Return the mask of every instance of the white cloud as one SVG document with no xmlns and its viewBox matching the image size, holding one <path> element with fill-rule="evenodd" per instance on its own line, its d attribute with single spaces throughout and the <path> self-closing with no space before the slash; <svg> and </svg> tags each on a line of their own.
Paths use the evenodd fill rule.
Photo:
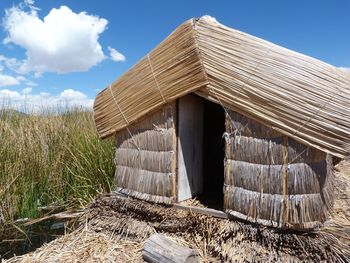
<svg viewBox="0 0 350 263">
<path fill-rule="evenodd" d="M 32 88 L 28 87 L 26 89 L 25 87 L 22 91 L 22 94 L 27 95 L 31 93 L 32 92 Z"/>
<path fill-rule="evenodd" d="M 36 84 L 38 83 L 33 82 L 29 80 L 26 80 L 25 83 L 25 85 L 33 87 L 38 85 Z"/>
<path fill-rule="evenodd" d="M 110 52 L 110 57 L 113 61 L 120 62 L 124 62 L 126 59 L 124 55 L 115 49 L 109 46 L 108 45 L 108 49 Z"/>
<path fill-rule="evenodd" d="M 0 87 L 8 86 L 12 86 L 19 85 L 21 81 L 16 78 L 12 76 L 2 74 L 0 70 Z"/>
<path fill-rule="evenodd" d="M 22 92 L 13 91 L 8 89 L 4 89 L 0 90 L 0 108 L 10 108 L 30 112 L 45 112 L 48 110 L 62 110 L 70 108 L 79 107 L 88 109 L 92 109 L 93 100 L 88 98 L 84 93 L 71 89 L 67 89 L 63 91 L 58 95 L 53 95 L 46 92 L 42 92 L 38 94 L 32 94 L 32 89 L 28 87 L 22 90 Z"/>
<path fill-rule="evenodd" d="M 75 13 L 66 6 L 62 6 L 57 9 L 53 8 L 43 19 L 40 19 L 37 12 L 38 9 L 33 6 L 34 1 L 30 0 L 26 0 L 25 4 L 6 9 L 3 24 L 4 28 L 8 35 L 3 41 L 5 44 L 12 43 L 25 48 L 27 57 L 24 61 L 10 60 L 6 61 L 9 67 L 16 68 L 17 72 L 26 73 L 34 71 L 38 77 L 44 72 L 51 72 L 62 73 L 86 71 L 106 58 L 98 41 L 101 33 L 105 31 L 108 21 L 105 19 L 90 15 L 85 12 Z"/>
<path fill-rule="evenodd" d="M 21 94 L 16 91 L 12 91 L 7 89 L 2 89 L 4 90 L 0 90 L 0 100 L 7 100 L 14 99 L 16 100 L 21 97 Z"/>
<path fill-rule="evenodd" d="M 35 83 L 23 76 L 17 76 L 16 79 L 22 83 L 23 83 L 27 86 L 33 87 L 38 85 Z"/>
<path fill-rule="evenodd" d="M 24 4 L 29 6 L 33 6 L 35 2 L 34 0 L 24 0 Z"/>
<path fill-rule="evenodd" d="M 4 68 L 6 68 L 2 65 L 5 64 L 7 68 L 8 67 L 7 65 L 8 61 L 13 60 L 0 55 L 0 87 L 13 86 L 19 85 L 22 83 L 23 83 L 27 86 L 35 87 L 37 84 L 30 80 L 22 76 L 16 76 L 16 77 L 9 75 L 3 73 Z"/>
<path fill-rule="evenodd" d="M 51 94 L 46 92 L 42 92 L 38 94 L 42 97 L 49 97 L 50 95 Z"/>
<path fill-rule="evenodd" d="M 73 90 L 74 89 L 66 89 L 60 94 L 60 98 L 67 101 L 72 101 L 76 100 L 83 101 L 87 99 L 87 96 L 81 92 Z"/>
<path fill-rule="evenodd" d="M 9 58 L 2 55 L 0 55 L 0 62 L 9 69 L 16 72 L 17 73 L 22 73 L 20 72 L 19 72 L 20 66 L 21 68 L 22 63 L 15 58 Z"/>
</svg>

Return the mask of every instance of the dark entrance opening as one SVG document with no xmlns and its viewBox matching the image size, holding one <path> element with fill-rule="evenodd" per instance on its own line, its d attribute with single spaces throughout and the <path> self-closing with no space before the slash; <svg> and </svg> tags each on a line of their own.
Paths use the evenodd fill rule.
<svg viewBox="0 0 350 263">
<path fill-rule="evenodd" d="M 202 194 L 198 196 L 199 201 L 208 207 L 219 210 L 223 210 L 223 201 L 224 197 L 223 193 L 224 177 L 224 140 L 222 137 L 225 131 L 225 117 L 224 110 L 221 105 L 216 104 L 206 100 L 204 100 L 203 137 L 203 190 Z"/>
</svg>

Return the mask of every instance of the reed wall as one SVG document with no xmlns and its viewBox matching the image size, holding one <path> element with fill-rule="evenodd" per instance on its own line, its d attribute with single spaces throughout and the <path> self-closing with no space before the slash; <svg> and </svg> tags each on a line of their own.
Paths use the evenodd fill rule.
<svg viewBox="0 0 350 263">
<path fill-rule="evenodd" d="M 238 113 L 230 111 L 226 116 L 226 142 L 225 181 L 224 193 L 225 197 L 225 209 L 232 216 L 253 222 L 270 226 L 303 230 L 312 229 L 322 224 L 328 216 L 328 209 L 332 204 L 332 157 L 318 150 L 306 146 L 280 133 Z"/>
<path fill-rule="evenodd" d="M 141 199 L 158 203 L 171 203 L 175 196 L 176 140 L 174 118 L 176 112 L 175 103 L 171 103 L 166 105 L 156 112 L 147 115 L 142 119 L 122 130 L 116 133 L 116 152 L 115 161 L 116 169 L 115 173 L 116 191 Z"/>
</svg>

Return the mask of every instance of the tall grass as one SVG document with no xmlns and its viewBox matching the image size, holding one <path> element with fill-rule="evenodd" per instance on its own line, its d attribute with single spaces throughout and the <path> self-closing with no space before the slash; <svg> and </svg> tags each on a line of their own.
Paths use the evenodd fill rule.
<svg viewBox="0 0 350 263">
<path fill-rule="evenodd" d="M 0 205 L 3 211 L 4 217 L 8 220 L 24 217 L 34 217 L 38 215 L 38 207 L 51 204 L 66 205 L 71 207 L 84 205 L 100 193 L 111 191 L 113 178 L 113 165 L 114 145 L 113 140 L 100 140 L 97 136 L 91 112 L 79 110 L 70 110 L 60 114 L 50 113 L 38 115 L 30 115 L 8 110 L 0 110 Z"/>
</svg>

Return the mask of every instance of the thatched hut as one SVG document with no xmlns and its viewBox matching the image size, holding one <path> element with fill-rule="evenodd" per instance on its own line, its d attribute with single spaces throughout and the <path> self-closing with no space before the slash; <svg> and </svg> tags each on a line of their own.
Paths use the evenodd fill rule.
<svg viewBox="0 0 350 263">
<path fill-rule="evenodd" d="M 332 205 L 332 157 L 343 158 L 349 156 L 350 130 L 350 77 L 344 72 L 328 64 L 219 24 L 212 18 L 207 16 L 197 19 L 191 19 L 180 26 L 167 38 L 120 78 L 97 95 L 94 105 L 94 114 L 98 133 L 102 138 L 116 136 L 115 176 L 116 190 L 131 196 L 152 202 L 169 204 L 196 197 L 210 207 L 223 210 L 234 217 L 269 226 L 302 230 L 313 229 L 324 222 Z"/>
</svg>

